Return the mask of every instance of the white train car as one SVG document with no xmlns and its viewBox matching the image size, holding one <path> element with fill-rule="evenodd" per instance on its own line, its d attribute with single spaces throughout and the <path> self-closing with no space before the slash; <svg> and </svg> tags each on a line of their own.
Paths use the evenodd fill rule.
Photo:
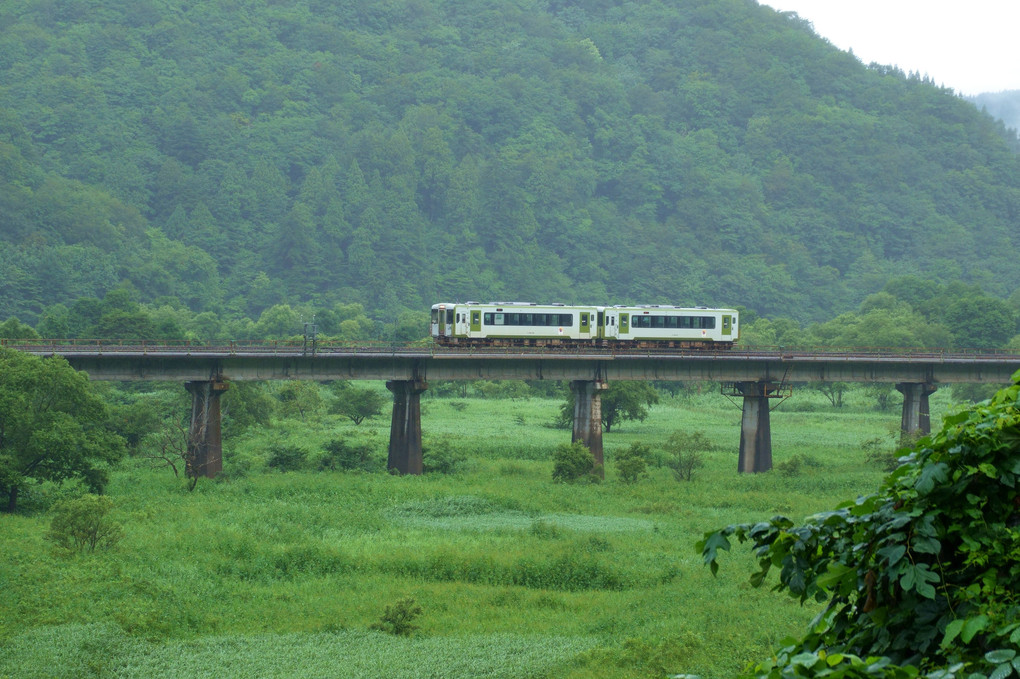
<svg viewBox="0 0 1020 679">
<path fill-rule="evenodd" d="M 445 346 L 519 346 L 652 348 L 657 349 L 712 349 L 729 348 L 739 337 L 738 310 L 725 308 L 657 306 L 575 306 L 513 302 L 467 303 L 440 303 L 432 306 L 431 333 L 436 342 Z"/>
<path fill-rule="evenodd" d="M 468 302 L 464 303 L 439 303 L 432 306 L 432 336 L 442 345 L 540 346 L 573 345 L 593 342 L 598 336 L 596 307 L 567 306 L 562 304 L 545 305 L 516 302 L 501 302 L 489 303 Z"/>
<path fill-rule="evenodd" d="M 728 348 L 739 338 L 738 311 L 733 309 L 700 307 L 658 306 L 616 306 L 603 309 L 602 338 L 645 348 Z"/>
</svg>

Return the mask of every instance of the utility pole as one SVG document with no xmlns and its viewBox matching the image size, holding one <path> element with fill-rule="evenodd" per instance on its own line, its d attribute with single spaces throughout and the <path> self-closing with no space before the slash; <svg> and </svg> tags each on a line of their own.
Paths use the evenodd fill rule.
<svg viewBox="0 0 1020 679">
<path fill-rule="evenodd" d="M 315 322 L 314 314 L 310 322 L 307 321 L 303 323 L 304 328 L 303 335 L 304 339 L 303 344 L 303 353 L 309 354 L 309 348 L 311 349 L 310 353 L 314 356 L 316 352 L 317 344 L 317 326 Z"/>
</svg>

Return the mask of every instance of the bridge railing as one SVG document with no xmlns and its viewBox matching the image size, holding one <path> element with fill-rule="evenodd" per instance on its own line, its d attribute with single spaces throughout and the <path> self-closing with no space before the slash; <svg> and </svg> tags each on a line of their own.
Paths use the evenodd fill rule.
<svg viewBox="0 0 1020 679">
<path fill-rule="evenodd" d="M 430 340 L 412 342 L 319 340 L 313 341 L 304 339 L 204 341 L 189 339 L 136 339 L 75 338 L 71 339 L 0 339 L 0 345 L 35 353 L 76 354 L 132 353 L 249 355 L 254 354 L 298 355 L 363 354 L 405 354 L 409 353 L 448 356 L 526 356 L 530 355 L 621 356 L 719 356 L 790 360 L 878 359 L 963 360 L 1020 360 L 1018 353 L 1000 349 L 941 349 L 935 348 L 736 345 L 731 349 L 664 349 L 646 348 L 636 349 L 617 346 L 556 349 L 545 347 L 442 347 Z"/>
<path fill-rule="evenodd" d="M 1 346 L 37 353 L 204 353 L 237 354 L 263 353 L 270 354 L 304 354 L 333 352 L 374 353 L 421 351 L 429 351 L 436 346 L 430 342 L 344 341 L 335 340 L 311 342 L 300 339 L 272 340 L 237 340 L 205 342 L 188 339 L 174 340 L 73 338 L 75 339 L 0 339 Z"/>
</svg>

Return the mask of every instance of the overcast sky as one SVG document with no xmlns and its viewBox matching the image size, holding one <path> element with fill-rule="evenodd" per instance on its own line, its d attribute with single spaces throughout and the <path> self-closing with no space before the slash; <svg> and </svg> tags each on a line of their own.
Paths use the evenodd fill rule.
<svg viewBox="0 0 1020 679">
<path fill-rule="evenodd" d="M 915 71 L 928 76 L 937 84 L 947 86 L 964 95 L 1020 89 L 1020 0 L 758 0 L 763 4 L 785 11 L 794 11 L 813 24 L 815 32 L 842 50 L 850 50 L 867 65 L 872 62 L 897 66 L 906 73 Z"/>
</svg>

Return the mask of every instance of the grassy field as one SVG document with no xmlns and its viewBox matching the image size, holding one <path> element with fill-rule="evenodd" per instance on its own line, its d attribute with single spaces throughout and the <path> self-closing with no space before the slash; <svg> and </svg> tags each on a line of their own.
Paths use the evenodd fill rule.
<svg viewBox="0 0 1020 679">
<path fill-rule="evenodd" d="M 785 514 L 795 520 L 874 490 L 884 473 L 868 451 L 892 451 L 899 410 L 878 413 L 863 391 L 850 392 L 844 408 L 834 410 L 822 396 L 803 389 L 772 413 L 774 471 L 755 475 L 736 474 L 741 403 L 715 393 L 663 399 L 644 422 L 625 421 L 605 436 L 606 480 L 598 485 L 553 484 L 551 451 L 571 434 L 552 425 L 559 400 L 424 399 L 422 417 L 427 454 L 452 453 L 456 473 L 401 478 L 380 472 L 313 472 L 324 442 L 338 438 L 370 443 L 378 458 L 384 459 L 389 425 L 386 416 L 355 425 L 328 417 L 279 423 L 226 442 L 226 474 L 188 493 L 170 472 L 134 458 L 125 463 L 107 490 L 126 535 L 114 549 L 75 556 L 60 555 L 45 538 L 49 515 L 0 516 L 0 677 L 605 677 L 661 677 L 687 672 L 706 679 L 730 678 L 750 660 L 766 657 L 780 638 L 800 632 L 817 610 L 748 584 L 752 558 L 735 549 L 716 578 L 703 565 L 693 545 L 708 529 Z M 657 448 L 676 430 L 704 432 L 717 449 L 704 453 L 705 465 L 690 482 L 677 482 L 667 467 L 653 466 L 647 479 L 623 484 L 613 465 L 614 453 L 638 440 Z M 422 608 L 414 635 L 398 636 L 371 629 L 389 606 L 409 596 Z M 270 451 L 283 443 L 307 450 L 309 470 L 283 473 L 267 468 Z M 948 406 L 948 394 L 933 396 L 933 425 Z"/>
</svg>

